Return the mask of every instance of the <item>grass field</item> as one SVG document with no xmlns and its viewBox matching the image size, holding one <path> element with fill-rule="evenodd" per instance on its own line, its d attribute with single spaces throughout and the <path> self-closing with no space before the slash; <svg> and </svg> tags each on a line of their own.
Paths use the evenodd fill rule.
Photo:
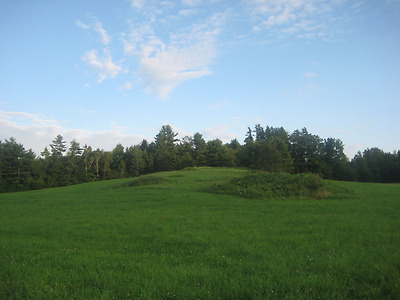
<svg viewBox="0 0 400 300">
<path fill-rule="evenodd" d="M 219 188 L 237 182 L 231 178 L 248 176 L 247 170 L 199 168 L 174 172 L 158 173 L 137 178 L 107 181 L 37 191 L 0 194 L 0 299 L 253 299 L 400 299 L 400 185 L 395 185 L 338 182 L 329 184 L 338 187 L 339 193 L 328 194 L 324 199 L 301 197 L 275 198 L 249 197 L 226 193 Z"/>
</svg>

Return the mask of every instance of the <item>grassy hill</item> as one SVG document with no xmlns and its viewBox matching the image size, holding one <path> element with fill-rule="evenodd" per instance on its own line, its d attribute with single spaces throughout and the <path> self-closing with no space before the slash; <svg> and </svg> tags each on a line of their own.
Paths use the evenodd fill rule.
<svg viewBox="0 0 400 300">
<path fill-rule="evenodd" d="M 263 299 L 267 298 L 310 299 L 400 299 L 400 185 L 393 185 L 322 181 L 313 177 L 266 174 L 237 169 L 198 168 L 174 172 L 159 173 L 135 178 L 98 182 L 60 188 L 18 193 L 0 194 L 0 299 L 194 299 Z"/>
</svg>

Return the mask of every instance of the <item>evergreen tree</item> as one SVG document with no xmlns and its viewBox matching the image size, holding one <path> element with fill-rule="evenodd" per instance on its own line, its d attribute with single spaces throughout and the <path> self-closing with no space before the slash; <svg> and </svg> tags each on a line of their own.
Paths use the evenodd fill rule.
<svg viewBox="0 0 400 300">
<path fill-rule="evenodd" d="M 95 178 L 98 179 L 98 160 L 97 163 L 97 169 L 96 176 L 92 169 L 93 166 L 95 161 L 95 156 L 92 150 L 91 146 L 84 145 L 83 152 L 81 156 L 82 165 L 85 173 L 84 181 L 89 182 L 93 181 Z"/>
<path fill-rule="evenodd" d="M 188 136 L 185 136 L 181 141 L 177 147 L 177 165 L 178 169 L 182 169 L 188 167 L 193 167 L 195 162 L 194 161 L 193 157 L 194 153 L 194 143 L 192 138 Z"/>
<path fill-rule="evenodd" d="M 206 148 L 206 143 L 203 137 L 200 133 L 195 133 L 193 137 L 193 148 L 194 146 L 193 153 L 194 164 L 197 168 L 198 167 L 204 166 L 205 162 Z"/>
<path fill-rule="evenodd" d="M 113 171 L 114 174 L 114 178 L 121 178 L 125 177 L 126 168 L 126 164 L 124 160 L 124 148 L 121 144 L 117 144 L 115 148 L 112 151 L 112 161 L 111 166 L 110 166 Z"/>
<path fill-rule="evenodd" d="M 70 146 L 68 154 L 72 156 L 79 156 L 83 153 L 82 152 L 84 149 L 81 148 L 79 142 L 78 142 L 74 139 L 70 142 Z"/>
<path fill-rule="evenodd" d="M 177 134 L 173 132 L 172 128 L 168 125 L 164 125 L 156 136 L 155 139 L 154 167 L 156 171 L 166 171 L 175 170 L 177 166 L 177 150 L 175 145 L 176 139 Z"/>
<path fill-rule="evenodd" d="M 10 140 L 5 140 L 5 142 L 0 144 L 0 173 L 1 177 L 0 184 L 1 182 L 0 191 L 6 192 L 26 190 L 30 189 L 30 185 L 33 163 L 35 157 L 31 150 L 27 151 L 24 148 L 22 144 L 18 144 L 14 138 L 10 138 Z"/>
<path fill-rule="evenodd" d="M 217 139 L 210 141 L 207 142 L 207 165 L 213 167 L 232 167 L 236 165 L 236 159 L 234 153 L 234 151 L 226 146 L 224 146 L 221 140 Z"/>
<path fill-rule="evenodd" d="M 100 178 L 104 180 L 110 179 L 114 178 L 113 177 L 111 166 L 113 159 L 112 153 L 108 152 L 102 152 L 101 155 L 102 153 L 100 160 L 100 171 L 99 169 L 100 174 Z"/>
<path fill-rule="evenodd" d="M 59 157 L 63 155 L 63 154 L 66 150 L 66 141 L 64 141 L 62 136 L 59 134 L 53 141 L 51 145 L 50 143 L 51 151 L 53 156 L 57 156 Z"/>
<path fill-rule="evenodd" d="M 146 163 L 144 157 L 144 155 L 145 151 L 141 150 L 140 146 L 132 146 L 128 148 L 127 147 L 125 154 L 126 168 L 128 176 L 138 176 L 145 173 Z"/>
<path fill-rule="evenodd" d="M 358 151 L 358 152 L 355 156 L 351 162 L 351 164 L 352 168 L 356 171 L 357 177 L 356 181 L 367 182 L 372 181 L 372 175 L 369 169 L 367 162 L 367 160 L 365 159 L 360 151 Z"/>
<path fill-rule="evenodd" d="M 255 125 L 255 132 L 254 130 L 256 137 L 256 141 L 260 141 L 265 140 L 266 136 L 265 137 L 265 132 L 263 128 L 260 124 L 256 124 L 258 125 Z"/>
</svg>

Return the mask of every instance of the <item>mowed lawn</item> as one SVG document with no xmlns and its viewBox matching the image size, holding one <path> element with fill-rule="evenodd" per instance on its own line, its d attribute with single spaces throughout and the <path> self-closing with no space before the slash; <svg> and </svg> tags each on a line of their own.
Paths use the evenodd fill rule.
<svg viewBox="0 0 400 300">
<path fill-rule="evenodd" d="M 200 168 L 175 172 L 158 173 L 136 178 L 98 182 L 38 191 L 0 194 L 0 299 L 257 299 L 400 299 L 400 185 L 335 182 L 349 193 L 322 199 L 249 199 L 231 195 L 209 193 L 212 186 L 246 174 L 247 170 Z"/>
</svg>

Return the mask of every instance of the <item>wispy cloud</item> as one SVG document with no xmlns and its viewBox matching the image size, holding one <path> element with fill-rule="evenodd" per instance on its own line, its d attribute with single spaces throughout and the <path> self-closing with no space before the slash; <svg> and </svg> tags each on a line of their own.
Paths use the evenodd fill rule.
<svg viewBox="0 0 400 300">
<path fill-rule="evenodd" d="M 99 34 L 101 39 L 101 43 L 105 45 L 108 45 L 111 41 L 111 37 L 106 31 L 103 27 L 103 24 L 97 18 L 93 17 L 92 18 L 92 23 L 89 25 L 79 20 L 76 21 L 77 26 L 78 26 L 83 29 L 87 30 L 91 29 Z"/>
<path fill-rule="evenodd" d="M 203 1 L 201 0 L 181 0 L 182 4 L 190 6 L 195 6 L 201 3 Z"/>
<path fill-rule="evenodd" d="M 105 48 L 103 51 L 103 55 L 98 54 L 97 50 L 91 50 L 86 53 L 81 59 L 86 62 L 95 69 L 98 73 L 98 78 L 99 76 L 98 82 L 100 83 L 104 80 L 108 78 L 114 78 L 122 71 L 122 67 L 116 64 L 112 60 L 111 55 L 109 50 Z"/>
<path fill-rule="evenodd" d="M 118 143 L 128 146 L 138 144 L 144 139 L 149 139 L 149 137 L 138 135 L 134 135 L 125 133 L 127 128 L 118 126 L 116 122 L 110 123 L 110 129 L 105 131 L 93 131 L 85 129 L 74 129 L 66 128 L 57 121 L 40 115 L 23 112 L 18 112 L 0 111 L 0 126 L 2 129 L 0 133 L 0 140 L 4 140 L 13 137 L 27 149 L 32 149 L 38 155 L 47 147 L 58 134 L 61 134 L 64 138 L 68 142 L 75 138 L 82 145 L 86 144 L 92 146 L 93 149 L 99 148 L 108 151 L 112 150 Z"/>
<path fill-rule="evenodd" d="M 293 35 L 300 38 L 313 38 L 327 35 L 328 24 L 331 20 L 329 13 L 336 7 L 347 1 L 345 0 L 332 1 L 328 0 L 243 0 L 246 11 L 250 14 L 255 23 L 253 30 L 257 32 L 266 31 L 270 34 L 283 35 Z"/>
<path fill-rule="evenodd" d="M 96 21 L 94 25 L 94 30 L 100 34 L 101 38 L 101 42 L 105 45 L 109 44 L 111 41 L 111 37 L 107 34 L 106 30 L 101 26 L 103 26 L 101 22 L 97 21 Z"/>
<path fill-rule="evenodd" d="M 303 76 L 307 78 L 313 78 L 319 76 L 315 73 L 311 73 L 307 72 L 308 73 L 304 73 Z"/>
<path fill-rule="evenodd" d="M 132 0 L 130 1 L 132 6 L 132 7 L 139 8 L 139 9 L 142 8 L 143 8 L 143 7 L 146 2 L 146 0 Z"/>
<path fill-rule="evenodd" d="M 80 20 L 78 20 L 77 19 L 76 24 L 83 29 L 90 29 L 90 26 L 86 24 Z"/>
<path fill-rule="evenodd" d="M 171 34 L 168 41 L 166 41 L 157 36 L 150 24 L 145 24 L 134 29 L 124 38 L 125 53 L 132 54 L 139 59 L 139 64 L 135 72 L 138 78 L 138 82 L 144 86 L 146 92 L 165 99 L 171 91 L 185 81 L 211 74 L 210 67 L 217 54 L 216 43 L 216 39 L 220 31 L 223 19 L 223 15 L 219 14 L 214 14 L 202 23 L 193 25 L 189 30 L 176 34 Z"/>
<path fill-rule="evenodd" d="M 133 84 L 130 82 L 126 82 L 125 84 L 117 88 L 121 91 L 134 89 L 133 88 Z"/>
<path fill-rule="evenodd" d="M 232 140 L 236 138 L 237 138 L 236 134 L 229 132 L 232 128 L 232 124 L 222 124 L 224 125 L 219 125 L 215 127 L 211 127 L 203 129 L 202 132 L 206 140 L 210 140 L 219 139 L 223 141 L 224 143 L 228 143 Z"/>
<path fill-rule="evenodd" d="M 223 25 L 229 22 L 236 28 L 239 23 L 244 29 L 239 40 L 245 43 L 249 32 L 253 36 L 266 40 L 265 36 L 281 39 L 285 37 L 296 38 L 318 38 L 329 39 L 330 34 L 338 31 L 332 24 L 340 23 L 339 18 L 334 19 L 332 11 L 337 8 L 343 6 L 349 0 L 241 0 L 241 11 L 237 11 L 226 2 L 219 0 L 183 0 L 179 2 L 147 0 L 129 0 L 131 6 L 139 17 L 131 20 L 126 20 L 131 29 L 121 34 L 124 51 L 124 56 L 130 56 L 124 61 L 135 76 L 129 85 L 120 86 L 120 90 L 131 88 L 133 83 L 143 87 L 145 92 L 166 100 L 172 91 L 186 81 L 212 74 L 212 64 L 219 53 L 218 42 L 222 40 L 221 32 L 226 35 L 233 34 Z M 108 78 L 114 78 L 123 71 L 122 66 L 112 61 L 110 49 L 108 46 L 100 55 L 101 50 L 90 50 L 81 57 L 98 72 L 98 83 Z M 92 30 L 100 35 L 102 45 L 108 45 L 111 41 L 111 36 L 107 33 L 102 24 L 96 17 L 92 17 L 92 22 L 85 23 L 80 20 L 76 22 L 78 26 L 86 30 Z M 200 9 L 202 4 L 215 5 L 216 10 L 211 15 L 205 16 L 205 10 Z M 179 22 L 179 31 L 171 34 L 172 22 Z M 314 73 L 304 73 L 304 77 L 316 77 Z M 237 16 L 245 14 L 245 19 Z"/>
<path fill-rule="evenodd" d="M 198 11 L 195 9 L 183 9 L 179 11 L 178 14 L 178 15 L 186 17 L 189 16 L 196 14 Z"/>
</svg>

